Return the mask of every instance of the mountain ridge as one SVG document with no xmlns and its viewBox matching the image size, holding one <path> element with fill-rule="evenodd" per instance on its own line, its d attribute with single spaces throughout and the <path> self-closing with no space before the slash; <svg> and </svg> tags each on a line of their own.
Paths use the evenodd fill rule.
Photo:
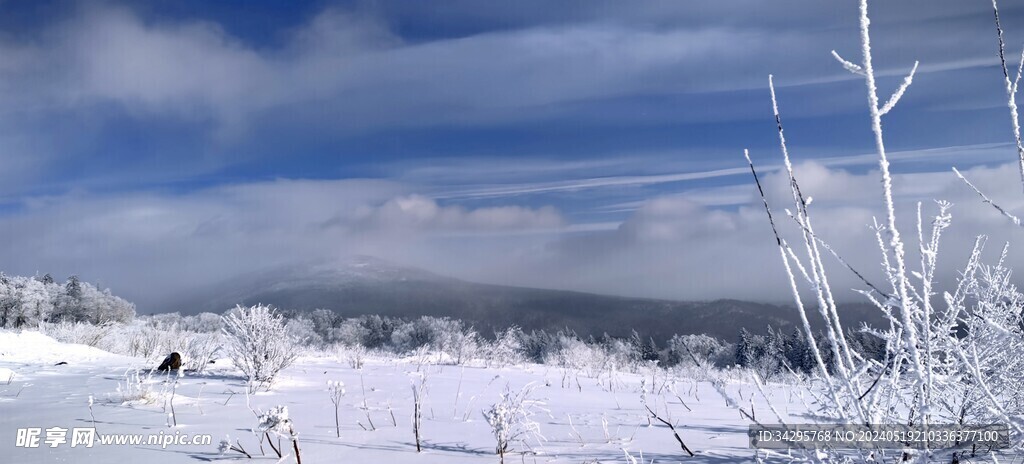
<svg viewBox="0 0 1024 464">
<path fill-rule="evenodd" d="M 704 333 L 725 339 L 734 339 L 742 326 L 754 333 L 765 333 L 768 325 L 790 331 L 798 322 L 797 309 L 787 306 L 728 299 L 693 302 L 595 294 L 591 293 L 471 282 L 439 275 L 423 269 L 402 266 L 369 256 L 355 256 L 341 260 L 288 266 L 251 273 L 225 281 L 180 302 L 172 303 L 166 310 L 190 314 L 206 311 L 219 313 L 236 305 L 269 304 L 287 310 L 329 309 L 344 317 L 354 317 L 365 314 L 410 318 L 424 315 L 462 319 L 484 332 L 516 325 L 525 330 L 572 330 L 582 336 L 628 336 L 634 331 L 661 342 L 676 334 Z M 881 315 L 866 304 L 841 305 L 840 317 L 848 327 L 861 322 L 881 323 Z M 820 314 L 808 311 L 813 326 L 821 326 Z"/>
</svg>

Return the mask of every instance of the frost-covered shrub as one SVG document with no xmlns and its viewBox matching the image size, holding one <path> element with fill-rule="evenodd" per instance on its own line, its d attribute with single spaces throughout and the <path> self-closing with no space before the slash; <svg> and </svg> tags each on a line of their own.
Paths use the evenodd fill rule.
<svg viewBox="0 0 1024 464">
<path fill-rule="evenodd" d="M 484 355 L 489 366 L 511 366 L 523 363 L 526 359 L 523 343 L 523 332 L 517 327 L 512 327 L 495 334 L 495 340 L 489 343 L 483 343 L 483 349 Z"/>
<path fill-rule="evenodd" d="M 460 363 L 474 352 L 477 346 L 476 341 L 478 335 L 471 328 L 467 328 L 462 321 L 445 318 L 423 316 L 412 320 L 398 323 L 391 334 L 391 346 L 397 353 L 408 353 L 424 347 L 433 350 L 447 354 L 453 362 Z"/>
<path fill-rule="evenodd" d="M 432 321 L 436 332 L 435 348 L 446 355 L 451 363 L 460 365 L 479 355 L 480 347 L 480 337 L 471 327 L 467 327 L 462 321 L 443 318 Z"/>
<path fill-rule="evenodd" d="M 108 340 L 108 336 L 115 329 L 113 324 L 96 325 L 88 323 L 78 322 L 61 322 L 59 323 L 43 323 L 39 325 L 40 331 L 56 340 L 64 343 L 79 344 L 106 349 L 108 346 L 100 346 Z"/>
<path fill-rule="evenodd" d="M 223 327 L 221 316 L 210 312 L 204 312 L 199 314 L 188 316 L 182 318 L 180 326 L 183 330 L 200 333 L 219 333 Z"/>
<path fill-rule="evenodd" d="M 295 431 L 293 422 L 290 417 L 286 406 L 275 406 L 268 411 L 258 415 L 258 421 L 257 430 L 267 435 L 272 434 L 289 439 L 292 443 L 297 463 L 301 461 L 300 453 L 298 443 L 298 433 Z M 282 457 L 282 450 L 276 449 L 271 443 L 271 447 L 277 452 L 279 458 Z"/>
<path fill-rule="evenodd" d="M 124 404 L 154 404 L 162 402 L 168 397 L 169 393 L 167 386 L 167 382 L 160 379 L 154 379 L 151 374 L 145 374 L 139 369 L 128 369 L 123 376 L 123 381 L 118 382 L 115 393 L 110 396 L 110 400 Z"/>
<path fill-rule="evenodd" d="M 119 351 L 123 354 L 147 358 L 155 362 L 172 352 L 177 351 L 184 356 L 182 342 L 186 335 L 175 325 L 167 327 L 155 327 L 151 325 L 133 324 L 122 329 L 127 346 Z"/>
<path fill-rule="evenodd" d="M 541 433 L 540 427 L 535 418 L 538 414 L 546 413 L 545 405 L 543 401 L 531 398 L 536 386 L 530 383 L 517 392 L 506 387 L 498 402 L 483 411 L 483 416 L 490 427 L 496 442 L 496 452 L 500 457 L 500 462 L 504 463 L 504 455 L 511 450 L 511 445 L 518 442 L 530 450 L 528 440 L 532 439 L 539 442 L 545 439 Z"/>
<path fill-rule="evenodd" d="M 129 356 L 138 357 L 151 358 L 156 356 L 162 345 L 161 337 L 156 336 L 155 331 L 143 326 L 130 327 L 125 330 L 124 339 L 123 353 Z"/>
<path fill-rule="evenodd" d="M 250 389 L 254 391 L 258 386 L 270 384 L 278 374 L 295 360 L 295 343 L 288 333 L 282 318 L 270 306 L 256 305 L 247 308 L 238 306 L 223 317 L 226 353 L 249 382 Z"/>
<path fill-rule="evenodd" d="M 180 353 L 185 370 L 201 373 L 216 356 L 222 345 L 222 334 L 214 332 L 200 333 L 181 329 L 176 325 L 166 326 L 160 322 L 155 322 L 151 319 L 143 319 L 130 324 L 109 324 L 109 329 L 103 336 L 97 347 L 115 353 L 129 356 L 147 358 L 151 363 L 158 362 L 172 352 Z M 179 319 L 169 318 L 162 321 L 166 322 Z"/>
<path fill-rule="evenodd" d="M 636 372 L 641 365 L 645 363 L 645 358 L 641 351 L 641 346 L 634 342 L 634 340 L 609 339 L 598 346 L 604 350 L 604 356 L 596 355 L 592 362 L 587 366 L 588 376 L 595 377 L 601 372 L 610 369 Z"/>
<path fill-rule="evenodd" d="M 932 405 L 933 414 L 942 420 L 953 423 L 1008 423 L 1018 431 L 1017 440 L 1024 438 L 1018 432 L 1024 424 L 1024 348 L 1024 296 L 1010 281 L 1011 272 L 1000 264 L 993 266 L 980 265 L 972 272 L 968 273 L 968 281 L 973 284 L 964 287 L 962 301 L 955 295 L 946 294 L 946 298 L 961 315 L 955 319 L 946 313 L 945 322 L 936 324 L 937 328 L 946 328 L 958 336 L 938 338 L 933 345 L 941 358 L 932 360 L 936 365 L 936 371 L 953 382 L 936 382 L 932 396 L 936 404 Z"/>
<path fill-rule="evenodd" d="M 364 347 L 360 345 L 356 345 L 350 346 L 340 345 L 337 350 L 337 357 L 340 362 L 344 362 L 354 369 L 362 369 L 368 350 Z"/>
<path fill-rule="evenodd" d="M 215 358 L 223 343 L 221 334 L 217 333 L 190 333 L 182 338 L 179 349 L 171 351 L 177 351 L 182 357 L 183 365 L 186 370 L 191 370 L 201 374 L 206 368 Z"/>
<path fill-rule="evenodd" d="M 543 359 L 543 364 L 565 367 L 578 370 L 593 362 L 595 358 L 603 358 L 603 351 L 586 343 L 578 338 L 562 335 L 557 340 L 557 346 L 553 349 L 548 350 Z"/>
<path fill-rule="evenodd" d="M 163 313 L 146 316 L 141 320 L 144 320 L 148 326 L 163 330 L 173 329 L 177 329 L 181 327 L 184 319 L 180 313 L 176 312 L 170 313 Z"/>
<path fill-rule="evenodd" d="M 555 365 L 577 371 L 582 371 L 586 376 L 595 378 L 608 369 L 635 371 L 639 364 L 639 357 L 632 344 L 625 340 L 608 339 L 603 344 L 593 343 L 588 343 L 574 336 L 561 334 L 555 339 L 554 348 L 548 348 L 543 360 L 543 364 Z"/>
<path fill-rule="evenodd" d="M 701 334 L 699 335 L 675 335 L 668 341 L 668 358 L 664 364 L 668 365 L 687 364 L 692 365 L 724 367 L 733 363 L 733 355 L 729 345 L 711 336 Z"/>
</svg>

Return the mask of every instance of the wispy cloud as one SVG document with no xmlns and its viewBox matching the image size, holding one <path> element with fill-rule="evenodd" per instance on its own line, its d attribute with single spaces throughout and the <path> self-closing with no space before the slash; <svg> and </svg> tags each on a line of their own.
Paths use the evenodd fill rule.
<svg viewBox="0 0 1024 464">
<path fill-rule="evenodd" d="M 470 185 L 444 189 L 430 196 L 440 199 L 465 199 L 545 194 L 595 189 L 682 183 L 729 177 L 732 184 L 748 185 L 749 168 L 736 162 L 733 167 L 685 172 L 644 175 L 609 175 L 598 177 L 538 182 L 514 182 L 496 185 Z M 925 170 L 947 170 L 955 160 L 962 166 L 971 166 L 984 163 L 1003 162 L 1012 154 L 1012 146 L 1008 142 L 899 151 L 890 152 L 890 159 L 894 162 L 920 162 L 925 164 Z M 815 158 L 815 162 L 825 167 L 850 168 L 871 167 L 877 165 L 877 155 L 872 153 Z M 663 155 L 653 158 L 645 158 L 641 155 L 593 164 L 585 164 L 589 168 L 613 172 L 631 169 L 637 164 L 660 165 L 667 158 Z M 741 202 L 732 186 L 725 186 L 716 190 L 701 188 L 695 192 L 705 197 L 704 204 L 727 205 Z M 526 178 L 534 172 L 555 172 L 563 176 L 570 175 L 570 171 L 580 166 L 579 162 L 558 163 L 552 162 L 523 173 L 520 179 Z M 758 169 L 768 173 L 782 168 L 775 152 L 759 157 Z M 479 171 L 463 166 L 464 177 L 446 177 L 456 185 L 479 176 Z M 921 170 L 922 166 L 915 166 L 915 171 Z M 454 176 L 454 172 L 448 172 L 449 176 Z"/>
</svg>

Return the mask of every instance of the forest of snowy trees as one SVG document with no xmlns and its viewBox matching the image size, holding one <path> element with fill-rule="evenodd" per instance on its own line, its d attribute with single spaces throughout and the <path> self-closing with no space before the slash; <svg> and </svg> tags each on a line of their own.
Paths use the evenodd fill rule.
<svg viewBox="0 0 1024 464">
<path fill-rule="evenodd" d="M 135 316 L 135 305 L 112 294 L 108 288 L 102 290 L 91 284 L 79 280 L 78 276 L 71 276 L 65 283 L 58 283 L 48 274 L 32 277 L 10 276 L 0 273 L 0 327 L 16 328 L 26 326 L 33 326 L 43 322 L 88 322 L 94 324 L 103 324 L 109 322 L 128 322 Z"/>
</svg>

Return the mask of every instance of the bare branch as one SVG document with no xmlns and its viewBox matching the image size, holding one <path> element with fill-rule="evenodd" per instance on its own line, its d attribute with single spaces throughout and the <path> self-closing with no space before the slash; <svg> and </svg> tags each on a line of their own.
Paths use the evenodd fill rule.
<svg viewBox="0 0 1024 464">
<path fill-rule="evenodd" d="M 878 375 L 872 383 L 861 395 L 858 399 L 858 401 L 863 400 L 875 387 L 883 377 L 886 372 L 892 367 L 894 359 L 890 359 L 884 367 L 879 371 Z"/>
<path fill-rule="evenodd" d="M 657 415 L 650 407 L 645 404 L 644 406 L 652 417 L 670 428 L 674 436 L 680 445 L 683 450 L 691 457 L 696 456 L 687 446 L 683 441 L 677 431 L 674 425 Z"/>
<path fill-rule="evenodd" d="M 765 208 L 772 230 L 778 245 L 781 246 L 782 242 L 775 225 L 772 214 L 762 187 L 749 154 L 749 150 L 744 148 L 744 154 L 749 166 Z"/>
<path fill-rule="evenodd" d="M 977 194 L 981 197 L 982 201 L 989 204 L 1006 217 L 1013 223 L 1018 226 L 1022 226 L 1021 219 L 1012 214 L 991 200 L 968 180 L 954 167 L 953 170 L 958 177 Z"/>
</svg>

